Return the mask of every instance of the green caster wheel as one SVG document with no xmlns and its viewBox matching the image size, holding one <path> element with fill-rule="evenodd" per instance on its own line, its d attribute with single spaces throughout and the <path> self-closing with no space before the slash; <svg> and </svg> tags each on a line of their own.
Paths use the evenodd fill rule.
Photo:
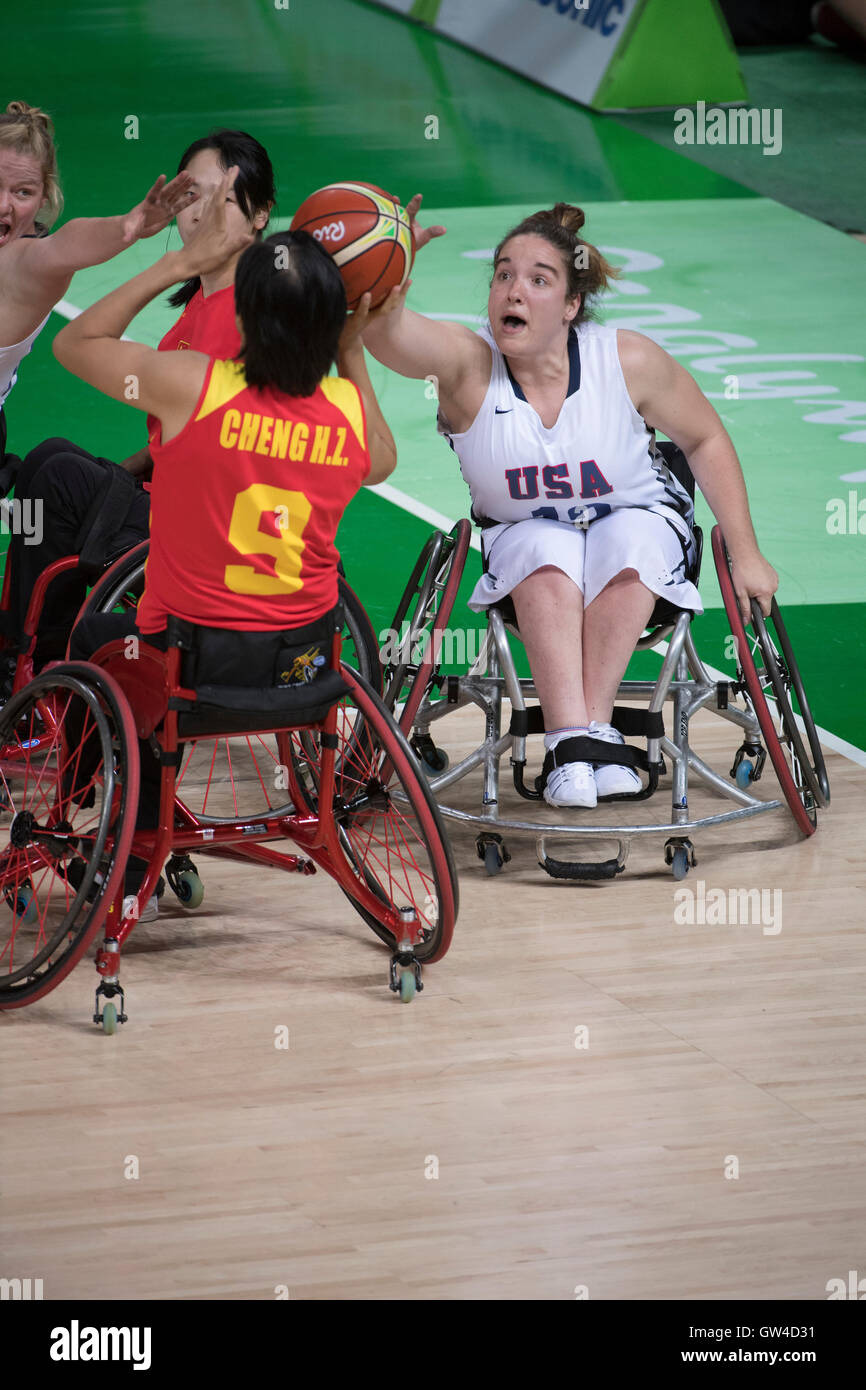
<svg viewBox="0 0 866 1390">
<path fill-rule="evenodd" d="M 182 905 L 190 909 L 195 909 L 201 905 L 204 895 L 204 885 L 196 871 L 185 870 L 178 875 L 176 893 L 178 898 Z"/>
<path fill-rule="evenodd" d="M 103 1030 L 106 1035 L 112 1035 L 116 1034 L 117 1028 L 117 1010 L 113 1003 L 109 1002 L 104 1005 L 102 1016 L 102 1024 Z"/>
<path fill-rule="evenodd" d="M 410 1001 L 415 997 L 417 983 L 414 970 L 409 969 L 402 972 L 400 979 L 400 986 L 399 990 L 401 1002 L 405 1003 Z"/>
</svg>

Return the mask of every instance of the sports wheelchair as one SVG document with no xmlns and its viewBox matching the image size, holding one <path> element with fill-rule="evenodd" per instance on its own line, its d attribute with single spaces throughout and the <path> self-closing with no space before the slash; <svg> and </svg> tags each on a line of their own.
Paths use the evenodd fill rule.
<svg viewBox="0 0 866 1390">
<path fill-rule="evenodd" d="M 320 868 L 334 878 L 367 925 L 391 950 L 388 984 L 406 1002 L 422 987 L 421 966 L 440 959 L 449 948 L 458 907 L 457 879 L 440 816 L 414 756 L 371 683 L 341 659 L 342 639 L 337 625 L 328 640 L 330 664 L 310 684 L 227 687 L 208 679 L 208 629 L 171 620 L 166 651 L 117 639 L 101 648 L 91 661 L 52 663 L 28 680 L 38 618 L 47 583 L 78 561 L 71 556 L 48 568 L 32 597 L 11 697 L 0 712 L 0 892 L 9 912 L 0 918 L 0 1010 L 36 1002 L 62 981 L 98 937 L 95 1022 L 110 1034 L 127 1018 L 119 971 L 121 949 L 164 872 L 178 899 L 191 909 L 202 901 L 203 889 L 191 851 L 310 875 Z M 136 603 L 146 543 L 124 556 L 97 581 L 81 612 L 104 612 Z M 148 739 L 160 762 L 159 823 L 153 830 L 136 827 L 140 776 L 138 739 Z M 366 663 L 372 630 L 356 599 L 349 621 L 350 635 Z M 147 866 L 139 889 L 123 913 L 125 871 L 130 854 Z M 270 847 L 269 842 L 291 840 L 300 854 Z"/>
<path fill-rule="evenodd" d="M 509 598 L 487 610 L 488 628 L 478 657 L 464 677 L 441 674 L 442 641 L 457 593 L 471 538 L 471 523 L 463 519 L 448 534 L 436 530 L 424 545 L 393 619 L 394 648 L 384 669 L 384 698 L 428 771 L 429 783 L 445 818 L 477 828 L 476 851 L 491 876 L 511 859 L 503 834 L 535 835 L 539 865 L 554 879 L 609 880 L 623 872 L 632 836 L 665 835 L 664 858 L 675 879 L 682 880 L 697 862 L 692 833 L 765 814 L 783 806 L 779 799 L 761 800 L 753 791 L 769 756 L 783 796 L 803 836 L 815 833 L 818 809 L 829 805 L 830 791 L 822 751 L 791 644 L 775 598 L 768 620 L 753 600 L 751 634 L 746 633 L 733 587 L 729 557 L 719 525 L 712 531 L 712 552 L 736 653 L 736 679 L 720 679 L 705 668 L 696 650 L 690 626 L 692 616 L 660 598 L 637 648 L 665 650 L 657 681 L 623 680 L 617 698 L 648 701 L 646 710 L 616 705 L 610 721 L 624 735 L 646 738 L 646 750 L 583 739 L 587 761 L 624 763 L 645 774 L 640 791 L 598 801 L 642 801 L 654 795 L 671 762 L 671 819 L 650 825 L 587 823 L 588 811 L 571 812 L 571 823 L 534 821 L 500 816 L 500 762 L 509 753 L 514 789 L 522 799 L 541 801 L 543 778 L 530 787 L 525 780 L 527 736 L 545 731 L 540 706 L 526 705 L 536 694 L 531 680 L 519 678 L 505 628 L 518 635 L 513 604 Z M 728 777 L 716 773 L 690 746 L 689 721 L 703 708 L 734 724 L 741 736 Z M 472 704 L 485 716 L 482 744 L 453 766 L 430 732 L 446 715 Z M 552 858 L 545 843 L 558 837 L 616 844 L 616 854 L 604 860 L 577 861 Z M 689 808 L 689 773 L 714 792 L 736 803 L 737 808 L 692 818 Z M 443 793 L 476 769 L 482 773 L 481 810 L 474 814 L 443 801 Z M 668 440 L 659 445 L 669 468 L 694 498 L 695 482 L 684 455 Z M 698 584 L 703 536 L 695 526 L 696 557 L 688 578 Z M 664 709 L 669 701 L 673 707 L 671 737 L 665 732 Z M 503 729 L 503 698 L 511 703 L 510 723 Z"/>
</svg>

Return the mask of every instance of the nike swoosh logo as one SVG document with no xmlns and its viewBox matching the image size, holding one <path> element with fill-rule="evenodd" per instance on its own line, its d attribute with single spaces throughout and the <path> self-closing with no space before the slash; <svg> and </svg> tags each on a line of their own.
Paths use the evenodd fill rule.
<svg viewBox="0 0 866 1390">
<path fill-rule="evenodd" d="M 510 413 L 514 408 L 501 409 L 497 407 L 495 410 L 495 414 L 506 413 Z"/>
</svg>

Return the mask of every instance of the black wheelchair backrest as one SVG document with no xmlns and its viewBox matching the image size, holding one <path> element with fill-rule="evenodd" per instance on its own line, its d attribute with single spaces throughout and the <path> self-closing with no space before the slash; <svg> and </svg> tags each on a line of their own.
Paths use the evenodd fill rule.
<svg viewBox="0 0 866 1390">
<path fill-rule="evenodd" d="M 669 440 L 656 442 L 656 448 L 662 455 L 669 470 L 677 480 L 686 490 L 693 502 L 695 495 L 695 479 L 684 453 L 676 444 Z"/>
</svg>

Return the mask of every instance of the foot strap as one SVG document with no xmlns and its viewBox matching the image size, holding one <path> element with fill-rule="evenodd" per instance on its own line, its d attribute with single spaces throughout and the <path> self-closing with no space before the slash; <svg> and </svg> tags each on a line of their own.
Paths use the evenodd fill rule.
<svg viewBox="0 0 866 1390">
<path fill-rule="evenodd" d="M 618 765 L 649 771 L 649 763 L 646 752 L 627 745 L 614 744 L 585 734 L 561 739 L 554 747 L 546 752 L 540 776 L 536 778 L 536 790 L 542 792 L 552 771 L 556 768 L 572 762 L 602 763 Z"/>
</svg>

